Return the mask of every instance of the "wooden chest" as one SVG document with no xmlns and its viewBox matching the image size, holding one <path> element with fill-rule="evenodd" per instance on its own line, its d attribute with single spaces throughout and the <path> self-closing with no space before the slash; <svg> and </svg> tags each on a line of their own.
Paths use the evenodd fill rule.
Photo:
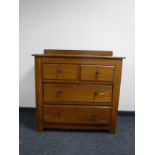
<svg viewBox="0 0 155 155">
<path fill-rule="evenodd" d="M 35 71 L 36 93 L 36 113 L 37 131 L 43 131 L 44 128 L 52 128 L 75 129 L 94 129 L 107 130 L 112 133 L 115 133 L 118 106 L 121 76 L 122 62 L 123 57 L 113 57 L 112 51 L 90 51 L 68 50 L 44 50 L 44 54 L 34 54 L 35 58 Z"/>
</svg>

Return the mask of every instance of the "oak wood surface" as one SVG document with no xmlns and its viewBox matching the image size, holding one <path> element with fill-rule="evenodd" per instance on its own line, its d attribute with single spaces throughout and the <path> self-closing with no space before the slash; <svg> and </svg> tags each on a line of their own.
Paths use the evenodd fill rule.
<svg viewBox="0 0 155 155">
<path fill-rule="evenodd" d="M 111 121 L 110 128 L 109 132 L 114 133 L 116 130 L 116 128 L 117 115 L 118 109 L 119 99 L 120 87 L 121 81 L 122 65 L 122 61 L 118 61 L 116 64 L 115 75 L 115 81 L 113 91 L 113 99 L 112 104 L 113 102 L 111 117 Z"/>
<path fill-rule="evenodd" d="M 103 85 L 85 84 L 60 84 L 48 83 L 44 83 L 43 88 L 43 93 L 44 91 L 43 97 L 44 95 L 44 101 L 75 101 L 92 102 L 111 102 L 112 100 L 112 86 L 110 85 Z M 57 94 L 58 93 L 60 94 Z"/>
<path fill-rule="evenodd" d="M 37 57 L 35 57 L 35 80 L 36 96 L 36 119 L 37 117 L 36 122 L 36 127 L 37 131 L 43 131 L 42 120 L 42 65 L 41 58 Z"/>
<path fill-rule="evenodd" d="M 114 66 L 117 62 L 118 61 L 123 60 L 121 59 L 109 59 L 101 58 L 97 59 L 85 57 L 84 58 L 80 58 L 72 57 L 73 58 L 65 57 L 42 57 L 42 63 L 44 64 L 48 64 L 50 63 L 55 64 L 53 63 L 57 64 L 59 63 L 70 64 L 74 64 L 85 65 L 83 64 L 88 65 L 101 65 L 110 66 Z"/>
<path fill-rule="evenodd" d="M 42 103 L 45 105 L 80 105 L 93 106 L 93 105 L 100 106 L 112 106 L 112 102 L 91 102 L 77 101 L 43 101 Z"/>
<path fill-rule="evenodd" d="M 63 55 L 49 54 L 51 55 L 47 54 L 32 54 L 32 56 L 41 57 L 50 57 L 48 58 L 53 57 L 59 57 L 74 58 L 86 58 L 99 59 L 97 58 L 102 59 L 100 58 L 105 59 L 125 59 L 125 57 L 121 57 L 115 56 L 111 57 L 113 56 L 104 56 L 90 55 Z"/>
<path fill-rule="evenodd" d="M 95 65 L 81 65 L 81 74 L 80 79 L 86 81 L 112 81 L 114 80 L 114 76 L 115 66 L 111 66 Z"/>
<path fill-rule="evenodd" d="M 102 51 L 88 50 L 65 50 L 51 49 L 45 49 L 44 52 L 45 55 L 49 54 L 47 55 L 54 55 L 52 54 L 57 55 L 87 55 L 102 56 L 112 56 L 113 54 L 113 52 L 111 51 Z"/>
<path fill-rule="evenodd" d="M 76 80 L 78 78 L 77 75 L 77 65 L 69 64 L 43 64 L 43 79 L 52 79 L 63 80 L 61 79 L 68 80 Z"/>
<path fill-rule="evenodd" d="M 57 129 L 55 130 L 61 129 L 65 129 L 69 130 L 67 129 L 71 130 L 69 129 L 80 130 L 95 130 L 108 131 L 109 129 L 109 125 L 107 124 L 79 124 L 81 123 L 77 124 L 79 123 L 75 124 L 69 123 L 70 124 L 66 123 L 45 123 L 43 124 L 44 128 Z"/>
<path fill-rule="evenodd" d="M 79 83 L 84 84 L 106 84 L 104 85 L 108 84 L 113 85 L 114 83 L 114 81 L 81 81 L 80 79 L 74 80 L 56 80 L 58 79 L 54 80 L 48 79 L 43 79 L 42 82 L 47 83 L 70 83 L 74 84 L 78 83 L 81 84 Z"/>
<path fill-rule="evenodd" d="M 53 128 L 76 129 L 99 129 L 103 130 L 105 129 L 112 133 L 116 131 L 117 114 L 119 101 L 119 97 L 121 77 L 122 65 L 122 61 L 124 57 L 114 57 L 112 51 L 101 51 L 67 50 L 45 50 L 43 54 L 34 54 L 35 58 L 35 72 L 36 94 L 36 115 L 37 131 L 41 131 L 45 128 Z"/>
<path fill-rule="evenodd" d="M 78 123 L 89 124 L 109 124 L 110 120 L 111 108 L 107 107 L 99 106 L 78 106 L 66 105 L 62 106 L 58 105 L 52 105 L 50 106 L 43 106 L 43 112 L 44 114 L 43 119 L 44 123 L 70 123 L 74 124 Z"/>
</svg>

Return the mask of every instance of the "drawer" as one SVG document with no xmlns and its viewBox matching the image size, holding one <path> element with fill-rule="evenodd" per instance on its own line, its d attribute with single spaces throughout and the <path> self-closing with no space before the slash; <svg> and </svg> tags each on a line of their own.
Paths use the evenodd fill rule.
<svg viewBox="0 0 155 155">
<path fill-rule="evenodd" d="M 111 66 L 95 65 L 81 65 L 81 74 L 80 78 L 81 80 L 94 81 L 113 81 L 114 79 L 114 74 L 115 66 Z"/>
<path fill-rule="evenodd" d="M 60 84 L 48 83 L 44 83 L 43 88 L 43 93 L 44 101 L 74 101 L 91 102 L 111 102 L 112 100 L 112 85 L 107 85 L 89 84 Z"/>
<path fill-rule="evenodd" d="M 43 79 L 53 79 L 57 80 L 55 79 L 62 80 L 76 80 L 77 78 L 77 65 L 67 64 L 43 64 Z"/>
<path fill-rule="evenodd" d="M 62 106 L 56 105 L 53 105 L 49 106 L 43 106 L 43 119 L 44 123 L 73 123 L 71 124 L 77 123 L 100 124 L 109 124 L 110 120 L 111 112 L 111 108 L 109 107 L 99 106 L 101 107 L 93 106 L 72 106 L 66 105 Z"/>
</svg>

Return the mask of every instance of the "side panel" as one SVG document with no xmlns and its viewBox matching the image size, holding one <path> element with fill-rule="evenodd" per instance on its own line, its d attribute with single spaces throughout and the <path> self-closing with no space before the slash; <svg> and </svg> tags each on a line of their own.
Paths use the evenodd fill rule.
<svg viewBox="0 0 155 155">
<path fill-rule="evenodd" d="M 36 97 L 36 125 L 37 131 L 43 131 L 42 118 L 42 58 L 40 57 L 35 57 L 35 81 Z"/>
<path fill-rule="evenodd" d="M 114 133 L 116 129 L 117 114 L 118 110 L 119 99 L 120 87 L 121 78 L 122 66 L 122 60 L 118 60 L 116 63 L 115 74 L 115 80 L 114 78 L 115 82 L 114 80 L 113 94 L 112 109 L 111 119 L 111 123 L 110 127 L 109 132 Z"/>
</svg>

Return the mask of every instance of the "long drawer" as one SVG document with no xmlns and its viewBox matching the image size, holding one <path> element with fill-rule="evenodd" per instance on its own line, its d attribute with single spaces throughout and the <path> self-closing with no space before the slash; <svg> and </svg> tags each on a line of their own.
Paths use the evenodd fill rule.
<svg viewBox="0 0 155 155">
<path fill-rule="evenodd" d="M 90 102 L 112 102 L 112 85 L 108 85 L 90 84 L 68 84 L 44 83 L 43 86 L 43 99 L 46 103 L 47 100 L 48 102 L 53 101 L 73 101 Z"/>
<path fill-rule="evenodd" d="M 51 105 L 47 106 L 43 106 L 43 122 L 46 123 L 76 123 L 93 124 L 109 124 L 110 120 L 111 113 L 111 109 L 110 107 L 98 106 L 76 106 L 62 105 L 64 106 L 56 105 Z"/>
</svg>

